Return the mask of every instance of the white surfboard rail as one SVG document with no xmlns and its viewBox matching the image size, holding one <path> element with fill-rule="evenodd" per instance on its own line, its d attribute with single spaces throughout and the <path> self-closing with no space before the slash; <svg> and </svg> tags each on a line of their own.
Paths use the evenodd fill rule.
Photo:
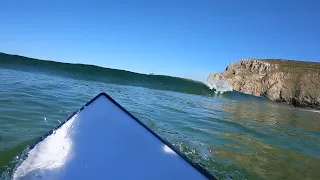
<svg viewBox="0 0 320 180">
<path fill-rule="evenodd" d="M 132 115 L 105 93 L 101 93 L 72 115 L 62 124 L 56 129 L 48 133 L 36 143 L 31 148 L 26 158 L 16 169 L 13 175 L 13 179 L 64 179 L 68 180 L 95 179 L 157 179 L 161 180 L 176 179 L 214 179 L 216 178 L 198 165 L 190 161 L 186 156 L 175 150 L 173 146 L 161 138 Z"/>
</svg>

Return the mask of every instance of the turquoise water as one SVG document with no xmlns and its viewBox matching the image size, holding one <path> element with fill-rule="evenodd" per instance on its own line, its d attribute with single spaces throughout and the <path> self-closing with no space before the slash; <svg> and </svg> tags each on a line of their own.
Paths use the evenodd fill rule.
<svg viewBox="0 0 320 180">
<path fill-rule="evenodd" d="M 107 93 L 153 130 L 171 143 L 195 162 L 204 167 L 219 179 L 320 179 L 320 113 L 290 107 L 263 99 L 234 92 L 228 92 L 218 95 L 201 83 L 183 79 L 164 76 L 151 76 L 90 66 L 38 61 L 21 57 L 0 54 L 0 172 L 11 172 L 18 158 L 19 153 L 35 141 L 42 135 L 56 126 L 66 119 L 68 115 L 75 111 L 99 93 L 103 91 Z"/>
</svg>

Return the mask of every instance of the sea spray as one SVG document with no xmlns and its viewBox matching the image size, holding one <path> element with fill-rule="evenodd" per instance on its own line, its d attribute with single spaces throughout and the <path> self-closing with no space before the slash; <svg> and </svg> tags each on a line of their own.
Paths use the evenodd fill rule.
<svg viewBox="0 0 320 180">
<path fill-rule="evenodd" d="M 221 94 L 225 92 L 232 91 L 233 91 L 233 89 L 231 85 L 225 80 L 220 76 L 219 79 L 214 79 L 210 77 L 209 76 L 206 83 L 205 83 L 210 89 L 214 89 L 217 94 L 219 93 Z"/>
</svg>

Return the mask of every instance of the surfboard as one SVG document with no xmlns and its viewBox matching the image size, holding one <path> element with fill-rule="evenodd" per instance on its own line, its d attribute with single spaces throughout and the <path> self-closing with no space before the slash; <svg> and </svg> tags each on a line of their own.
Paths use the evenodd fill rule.
<svg viewBox="0 0 320 180">
<path fill-rule="evenodd" d="M 141 122 L 105 93 L 101 93 L 76 112 L 71 115 L 67 120 L 58 127 L 45 135 L 31 147 L 27 154 L 27 156 L 15 170 L 12 179 L 61 179 L 70 180 L 74 179 L 78 180 L 99 179 L 160 179 L 215 179 L 212 175 L 198 165 L 192 162 L 185 156 L 178 151 L 169 143 L 160 137 Z"/>
</svg>

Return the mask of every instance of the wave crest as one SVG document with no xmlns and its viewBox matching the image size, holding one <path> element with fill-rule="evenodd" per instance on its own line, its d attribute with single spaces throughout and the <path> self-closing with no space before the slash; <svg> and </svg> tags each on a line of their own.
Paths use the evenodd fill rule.
<svg viewBox="0 0 320 180">
<path fill-rule="evenodd" d="M 214 89 L 215 91 L 215 93 L 219 93 L 221 94 L 225 92 L 230 92 L 228 91 L 232 92 L 233 90 L 232 86 L 225 80 L 221 77 L 218 79 L 214 79 L 210 77 L 208 77 L 207 82 L 204 83 L 210 88 L 208 89 L 212 89 L 210 90 Z"/>
</svg>

